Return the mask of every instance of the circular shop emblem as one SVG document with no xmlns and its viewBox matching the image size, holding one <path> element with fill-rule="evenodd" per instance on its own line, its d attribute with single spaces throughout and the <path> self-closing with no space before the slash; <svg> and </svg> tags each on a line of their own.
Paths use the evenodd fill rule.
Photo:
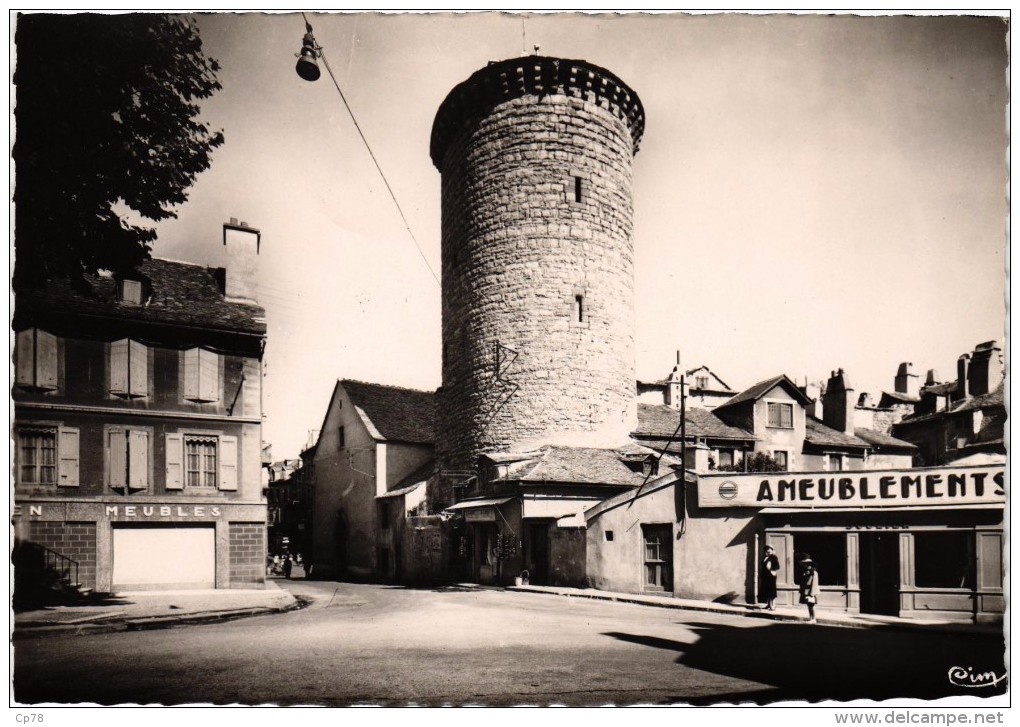
<svg viewBox="0 0 1020 727">
<path fill-rule="evenodd" d="M 736 497 L 738 490 L 736 483 L 732 481 L 725 481 L 720 484 L 718 492 L 721 497 L 726 500 L 731 500 Z"/>
</svg>

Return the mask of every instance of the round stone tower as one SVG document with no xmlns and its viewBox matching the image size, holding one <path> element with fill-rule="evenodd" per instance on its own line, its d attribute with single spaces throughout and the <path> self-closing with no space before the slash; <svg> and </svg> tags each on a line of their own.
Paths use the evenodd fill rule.
<svg viewBox="0 0 1020 727">
<path fill-rule="evenodd" d="M 442 176 L 442 387 L 438 393 L 437 454 L 444 469 L 471 469 L 480 452 L 525 450 L 542 444 L 621 445 L 635 428 L 634 264 L 632 234 L 632 163 L 644 128 L 644 112 L 637 95 L 611 72 L 584 61 L 531 56 L 491 63 L 454 88 L 438 109 L 432 130 L 430 156 Z"/>
</svg>

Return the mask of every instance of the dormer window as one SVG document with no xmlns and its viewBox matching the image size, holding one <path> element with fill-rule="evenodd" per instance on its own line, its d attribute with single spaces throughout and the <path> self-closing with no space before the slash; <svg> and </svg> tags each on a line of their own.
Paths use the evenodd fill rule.
<svg viewBox="0 0 1020 727">
<path fill-rule="evenodd" d="M 141 281 L 135 280 L 125 279 L 120 282 L 120 297 L 122 302 L 135 305 L 141 305 L 143 301 L 143 287 Z"/>
</svg>

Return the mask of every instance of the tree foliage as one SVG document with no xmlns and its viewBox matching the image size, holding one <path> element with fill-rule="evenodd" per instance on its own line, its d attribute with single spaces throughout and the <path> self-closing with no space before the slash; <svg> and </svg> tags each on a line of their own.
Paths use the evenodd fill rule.
<svg viewBox="0 0 1020 727">
<path fill-rule="evenodd" d="M 150 223 L 177 216 L 172 208 L 184 202 L 196 176 L 210 166 L 212 150 L 223 143 L 223 134 L 199 121 L 199 102 L 220 89 L 217 61 L 204 56 L 196 22 L 187 16 L 158 14 L 18 14 L 16 34 L 15 107 L 15 285 L 31 285 L 53 277 L 66 277 L 80 283 L 84 275 L 102 269 L 128 271 L 148 256 L 157 233 Z"/>
</svg>

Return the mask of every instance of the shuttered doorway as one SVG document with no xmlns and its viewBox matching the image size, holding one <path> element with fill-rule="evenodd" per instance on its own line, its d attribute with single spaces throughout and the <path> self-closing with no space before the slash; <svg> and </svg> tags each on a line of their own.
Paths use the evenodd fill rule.
<svg viewBox="0 0 1020 727">
<path fill-rule="evenodd" d="M 113 527 L 113 591 L 172 589 L 206 589 L 215 587 L 215 526 L 199 527 L 192 526 L 178 527 L 172 525 L 153 527 Z"/>
</svg>

